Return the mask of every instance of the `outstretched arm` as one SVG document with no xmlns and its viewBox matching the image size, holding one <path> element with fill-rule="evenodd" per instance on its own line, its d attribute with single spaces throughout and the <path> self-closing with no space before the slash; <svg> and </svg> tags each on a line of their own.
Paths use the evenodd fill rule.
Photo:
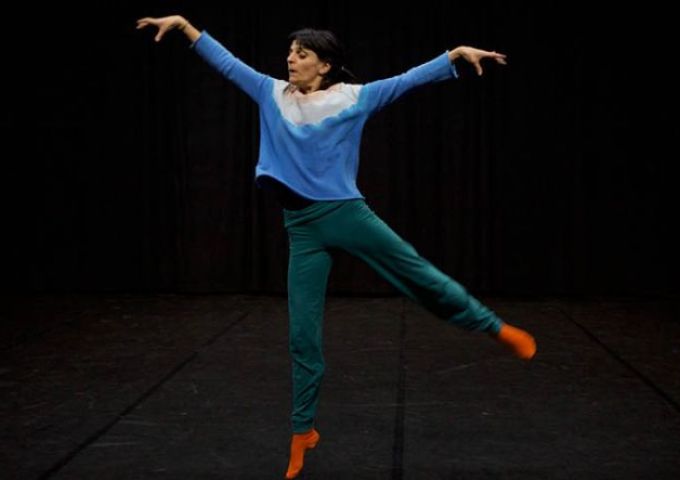
<svg viewBox="0 0 680 480">
<path fill-rule="evenodd" d="M 482 75 L 483 71 L 481 64 L 482 59 L 494 59 L 498 64 L 506 65 L 506 55 L 498 53 L 494 51 L 488 51 L 466 46 L 460 46 L 448 52 L 449 60 L 453 63 L 457 58 L 462 58 L 473 65 L 478 75 Z"/>
<path fill-rule="evenodd" d="M 137 29 L 141 29 L 151 25 L 157 27 L 158 31 L 155 37 L 155 42 L 160 42 L 163 36 L 169 31 L 175 29 L 182 31 L 191 42 L 195 42 L 200 36 L 200 32 L 186 19 L 179 15 L 173 15 L 159 18 L 145 17 L 137 20 Z"/>
<path fill-rule="evenodd" d="M 206 62 L 248 94 L 254 100 L 259 103 L 262 99 L 269 77 L 265 76 L 238 59 L 229 51 L 206 32 L 199 32 L 190 22 L 180 15 L 173 15 L 159 18 L 147 17 L 137 20 L 137 29 L 141 29 L 150 25 L 159 28 L 154 41 L 159 42 L 167 32 L 176 29 L 183 32 L 191 42 L 196 51 Z"/>
<path fill-rule="evenodd" d="M 415 67 L 402 74 L 389 78 L 368 83 L 362 89 L 365 108 L 370 112 L 374 112 L 393 102 L 409 90 L 424 84 L 436 82 L 459 77 L 455 65 L 455 60 L 462 58 L 474 66 L 479 76 L 482 74 L 481 60 L 489 58 L 500 64 L 506 64 L 506 55 L 495 52 L 487 51 L 465 46 L 459 46 L 422 65 Z"/>
</svg>

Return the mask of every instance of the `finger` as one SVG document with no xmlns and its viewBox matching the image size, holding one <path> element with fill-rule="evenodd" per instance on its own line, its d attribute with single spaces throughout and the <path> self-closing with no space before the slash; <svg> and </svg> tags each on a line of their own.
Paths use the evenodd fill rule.
<svg viewBox="0 0 680 480">
<path fill-rule="evenodd" d="M 475 62 L 474 64 L 476 72 L 477 72 L 478 76 L 481 76 L 483 72 L 481 65 L 479 62 Z"/>
<path fill-rule="evenodd" d="M 159 28 L 159 30 L 156 36 L 155 35 L 155 40 L 156 42 L 160 42 L 165 33 L 167 32 L 168 28 L 169 27 L 166 26 Z"/>
</svg>

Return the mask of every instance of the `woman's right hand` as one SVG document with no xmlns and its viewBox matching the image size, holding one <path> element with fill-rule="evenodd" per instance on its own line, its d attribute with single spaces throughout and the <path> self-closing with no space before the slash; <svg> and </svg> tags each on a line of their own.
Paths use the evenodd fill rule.
<svg viewBox="0 0 680 480">
<path fill-rule="evenodd" d="M 167 32 L 173 29 L 177 29 L 183 31 L 189 23 L 185 18 L 179 15 L 173 15 L 159 18 L 149 17 L 145 17 L 137 20 L 137 29 L 141 29 L 151 25 L 156 26 L 158 30 L 154 40 L 158 43 Z"/>
</svg>

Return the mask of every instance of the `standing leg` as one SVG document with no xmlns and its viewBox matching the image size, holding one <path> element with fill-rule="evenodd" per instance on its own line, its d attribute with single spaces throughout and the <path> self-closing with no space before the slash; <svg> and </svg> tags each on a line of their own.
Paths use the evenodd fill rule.
<svg viewBox="0 0 680 480">
<path fill-rule="evenodd" d="M 303 225 L 288 228 L 290 245 L 288 280 L 289 318 L 289 345 L 292 362 L 293 403 L 292 416 L 293 435 L 290 448 L 290 458 L 286 478 L 296 478 L 303 466 L 305 450 L 315 447 L 319 439 L 319 433 L 313 428 L 318 402 L 320 386 L 325 366 L 322 349 L 323 319 L 327 281 L 333 259 L 314 235 L 313 228 Z"/>
<path fill-rule="evenodd" d="M 327 280 L 332 263 L 331 256 L 325 249 L 308 241 L 291 239 L 288 278 L 289 338 L 289 346 L 292 362 L 293 398 L 292 425 L 294 433 L 309 431 L 313 426 L 318 400 L 319 390 L 325 367 L 322 349 L 322 340 L 323 320 Z"/>
</svg>

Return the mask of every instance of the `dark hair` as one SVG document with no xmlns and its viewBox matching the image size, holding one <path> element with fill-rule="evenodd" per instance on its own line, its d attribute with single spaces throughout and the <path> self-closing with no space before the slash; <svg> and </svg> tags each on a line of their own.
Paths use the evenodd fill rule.
<svg viewBox="0 0 680 480">
<path fill-rule="evenodd" d="M 343 82 L 352 83 L 358 83 L 357 77 L 350 71 L 346 68 L 345 63 L 346 59 L 344 47 L 332 31 L 308 28 L 304 28 L 293 32 L 288 37 L 289 41 L 296 41 L 302 47 L 314 51 L 319 59 L 330 64 L 332 68 L 324 75 L 319 89 L 325 89 L 337 83 Z"/>
</svg>

